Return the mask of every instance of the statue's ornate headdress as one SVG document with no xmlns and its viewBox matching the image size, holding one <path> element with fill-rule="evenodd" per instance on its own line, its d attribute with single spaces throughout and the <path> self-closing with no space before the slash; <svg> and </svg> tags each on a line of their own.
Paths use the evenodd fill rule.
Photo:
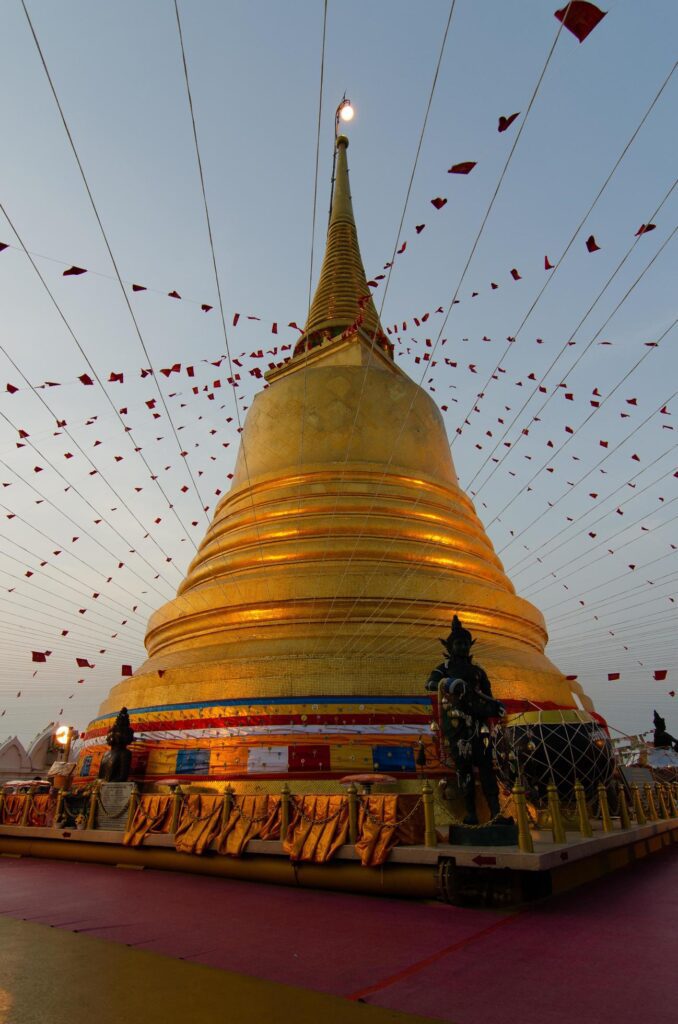
<svg viewBox="0 0 678 1024">
<path fill-rule="evenodd" d="M 463 627 L 457 615 L 455 615 L 452 620 L 451 631 L 446 639 L 439 639 L 446 651 L 451 651 L 453 641 L 463 637 L 471 647 L 475 642 L 470 631 Z"/>
<path fill-rule="evenodd" d="M 131 725 L 127 708 L 123 707 L 116 717 L 115 722 L 107 734 L 106 741 L 109 746 L 126 747 L 133 742 L 134 736 L 134 731 Z"/>
</svg>

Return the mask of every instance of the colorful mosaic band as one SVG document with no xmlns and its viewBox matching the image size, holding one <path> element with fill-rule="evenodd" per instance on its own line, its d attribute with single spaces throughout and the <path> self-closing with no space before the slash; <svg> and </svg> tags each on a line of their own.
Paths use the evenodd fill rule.
<svg viewBox="0 0 678 1024">
<path fill-rule="evenodd" d="M 405 697 L 330 697 L 242 699 L 198 702 L 130 709 L 130 720 L 137 736 L 133 748 L 132 777 L 150 782 L 187 779 L 220 780 L 272 779 L 293 776 L 332 779 L 359 772 L 384 772 L 402 777 L 415 777 L 417 770 L 416 756 L 423 742 L 427 771 L 442 770 L 430 728 L 434 707 L 433 696 Z M 509 724 L 518 724 L 543 714 L 564 723 L 594 719 L 604 725 L 603 720 L 572 707 L 562 709 L 550 702 L 505 701 Z M 89 726 L 78 762 L 80 779 L 96 778 L 101 758 L 106 749 L 105 736 L 115 720 L 115 714 L 96 719 Z"/>
</svg>

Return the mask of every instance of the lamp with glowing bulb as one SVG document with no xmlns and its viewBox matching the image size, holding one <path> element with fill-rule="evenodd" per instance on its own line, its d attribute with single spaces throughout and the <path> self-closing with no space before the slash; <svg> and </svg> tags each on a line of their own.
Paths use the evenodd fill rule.
<svg viewBox="0 0 678 1024">
<path fill-rule="evenodd" d="M 57 744 L 63 748 L 63 760 L 68 762 L 70 755 L 72 740 L 77 735 L 77 731 L 72 726 L 64 725 L 60 725 L 56 730 L 54 734 L 54 739 Z"/>
</svg>

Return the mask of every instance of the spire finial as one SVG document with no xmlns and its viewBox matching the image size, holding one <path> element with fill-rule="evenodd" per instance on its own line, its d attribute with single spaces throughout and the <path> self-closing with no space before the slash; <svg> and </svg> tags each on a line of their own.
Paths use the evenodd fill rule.
<svg viewBox="0 0 678 1024">
<path fill-rule="evenodd" d="M 333 197 L 327 237 L 326 252 L 305 329 L 295 349 L 295 354 L 300 354 L 308 343 L 318 336 L 333 339 L 352 329 L 364 339 L 377 345 L 390 353 L 391 347 L 386 340 L 371 295 L 360 252 L 350 190 L 347 156 L 349 141 L 345 135 L 338 135 L 335 140 L 336 152 L 336 168 Z"/>
</svg>

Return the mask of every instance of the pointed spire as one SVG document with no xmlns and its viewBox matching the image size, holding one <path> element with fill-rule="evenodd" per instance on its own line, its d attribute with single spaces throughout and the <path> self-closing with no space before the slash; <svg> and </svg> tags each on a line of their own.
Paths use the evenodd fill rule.
<svg viewBox="0 0 678 1024">
<path fill-rule="evenodd" d="M 383 345 L 384 333 L 368 286 L 360 252 L 350 193 L 347 158 L 348 139 L 343 135 L 336 139 L 337 155 L 335 185 L 325 255 L 319 279 L 303 335 L 296 347 L 297 352 L 303 349 L 303 341 L 308 337 L 328 332 L 333 339 L 352 327 L 369 343 L 374 339 Z"/>
</svg>

